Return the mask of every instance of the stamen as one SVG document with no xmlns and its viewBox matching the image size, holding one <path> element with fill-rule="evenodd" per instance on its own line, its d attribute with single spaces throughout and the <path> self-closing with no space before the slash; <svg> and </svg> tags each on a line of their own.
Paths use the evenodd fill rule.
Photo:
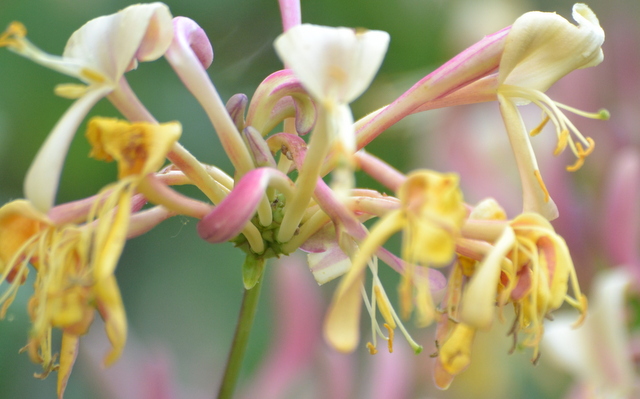
<svg viewBox="0 0 640 399">
<path fill-rule="evenodd" d="M 383 326 L 387 329 L 389 333 L 388 342 L 388 349 L 389 353 L 393 353 L 393 346 L 394 332 L 394 328 L 393 328 L 386 323 Z"/>
<path fill-rule="evenodd" d="M 80 75 L 85 78 L 93 82 L 98 83 L 105 83 L 106 80 L 104 76 L 100 73 L 96 71 L 86 68 L 82 68 L 80 71 Z"/>
<path fill-rule="evenodd" d="M 20 48 L 23 44 L 22 40 L 26 36 L 27 32 L 26 28 L 21 22 L 13 21 L 8 27 L 0 36 L 0 47 Z"/>
<path fill-rule="evenodd" d="M 368 342 L 367 345 L 366 345 L 371 355 L 373 355 L 377 354 L 377 350 L 375 346 L 370 342 Z"/>
<path fill-rule="evenodd" d="M 396 328 L 396 324 L 391 313 L 390 309 L 389 309 L 391 305 L 385 295 L 381 291 L 380 286 L 376 285 L 374 288 L 374 294 L 376 298 L 376 302 L 379 306 L 379 310 L 386 322 L 384 325 L 386 328 L 388 324 L 392 329 Z"/>
<path fill-rule="evenodd" d="M 534 174 L 542 190 L 545 195 L 544 201 L 548 203 L 550 199 L 550 195 L 543 181 L 540 173 L 539 170 L 534 170 Z"/>
<path fill-rule="evenodd" d="M 548 115 L 545 115 L 545 116 L 538 126 L 531 130 L 529 133 L 530 136 L 533 137 L 539 134 L 548 122 L 549 122 L 550 118 Z"/>
<path fill-rule="evenodd" d="M 562 130 L 558 137 L 558 142 L 556 147 L 553 153 L 554 156 L 557 156 L 564 151 L 568 143 L 569 135 L 570 134 L 568 129 L 563 129 L 565 130 Z"/>
<path fill-rule="evenodd" d="M 88 86 L 81 84 L 74 84 L 71 83 L 67 84 L 59 84 L 54 88 L 54 92 L 57 96 L 69 99 L 77 99 L 83 96 L 88 91 Z"/>
</svg>

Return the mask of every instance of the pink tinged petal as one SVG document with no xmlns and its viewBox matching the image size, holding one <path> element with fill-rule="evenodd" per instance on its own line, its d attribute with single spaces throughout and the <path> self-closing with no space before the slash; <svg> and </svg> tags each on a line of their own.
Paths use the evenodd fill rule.
<svg viewBox="0 0 640 399">
<path fill-rule="evenodd" d="M 162 56 L 170 45 L 173 35 L 172 17 L 167 6 L 161 3 L 152 3 L 134 5 L 126 8 L 115 14 L 99 17 L 88 22 L 72 34 L 65 47 L 63 57 L 75 60 L 80 60 L 85 63 L 87 68 L 101 73 L 111 80 L 110 85 L 115 86 L 121 77 L 127 70 L 135 69 L 138 60 L 143 61 L 152 61 Z"/>
<path fill-rule="evenodd" d="M 275 72 L 264 79 L 255 92 L 247 112 L 246 125 L 252 126 L 265 135 L 278 125 L 285 118 L 291 116 L 291 111 L 295 111 L 296 121 L 296 131 L 302 135 L 309 133 L 315 124 L 316 114 L 315 106 L 298 79 L 290 69 Z"/>
<path fill-rule="evenodd" d="M 275 278 L 275 308 L 279 310 L 276 314 L 274 341 L 252 384 L 242 397 L 248 398 L 275 399 L 285 397 L 288 388 L 292 386 L 303 372 L 310 367 L 320 344 L 320 324 L 322 303 L 319 290 L 304 268 L 304 263 L 301 257 L 294 255 L 283 259 L 274 266 Z"/>
<path fill-rule="evenodd" d="M 38 152 L 27 173 L 24 184 L 25 196 L 36 208 L 45 213 L 53 206 L 64 162 L 68 149 L 78 127 L 91 108 L 103 97 L 110 92 L 111 88 L 103 86 L 87 92 L 84 96 L 77 100 L 73 104 L 65 113 L 55 126 Z"/>
<path fill-rule="evenodd" d="M 163 221 L 175 215 L 174 213 L 160 206 L 157 206 L 150 209 L 132 215 L 129 222 L 126 238 L 129 239 L 139 236 L 146 233 Z"/>
<path fill-rule="evenodd" d="M 283 173 L 271 168 L 257 168 L 243 176 L 226 198 L 198 223 L 197 230 L 200 237 L 211 243 L 225 242 L 238 235 L 254 215 L 267 187 L 272 184 L 283 192 L 286 196 L 291 194 L 295 186 Z"/>
<path fill-rule="evenodd" d="M 96 200 L 102 197 L 102 203 L 110 196 L 110 191 L 106 191 L 100 195 L 96 195 L 83 199 L 55 206 L 47 214 L 54 224 L 61 225 L 68 223 L 72 223 L 79 224 L 86 221 L 88 215 Z M 138 212 L 147 202 L 146 198 L 140 194 L 135 194 L 131 200 L 131 208 L 130 213 Z"/>
<path fill-rule="evenodd" d="M 242 175 L 254 168 L 251 157 L 239 134 L 234 121 L 229 114 L 216 89 L 197 55 L 183 36 L 176 36 L 166 52 L 165 57 L 183 83 L 204 109 L 218 136 L 225 151 L 238 173 Z M 181 19 L 177 23 L 184 23 Z"/>
<path fill-rule="evenodd" d="M 296 26 L 301 24 L 301 19 L 300 0 L 279 0 L 279 4 L 281 13 L 283 27 L 283 31 L 286 31 Z"/>
<path fill-rule="evenodd" d="M 175 33 L 176 40 L 180 41 L 181 45 L 190 47 L 204 69 L 207 69 L 212 63 L 214 56 L 213 50 L 210 42 L 205 32 L 199 25 L 189 18 L 183 17 L 177 17 L 173 19 L 173 26 Z"/>
<path fill-rule="evenodd" d="M 250 151 L 257 166 L 260 167 L 264 166 L 276 168 L 277 164 L 271 152 L 267 143 L 261 134 L 257 130 L 250 126 L 246 127 L 248 128 L 243 129 L 242 133 L 248 145 Z"/>
<path fill-rule="evenodd" d="M 359 150 L 365 146 L 386 129 L 405 117 L 424 104 L 445 96 L 493 72 L 498 68 L 501 56 L 510 27 L 507 27 L 485 38 L 462 52 L 418 82 L 391 104 L 364 124 L 358 126 L 357 133 L 357 141 Z M 483 96 L 486 88 L 482 88 Z M 474 98 L 471 102 L 477 102 Z"/>
<path fill-rule="evenodd" d="M 227 102 L 225 106 L 228 112 L 235 124 L 238 131 L 242 131 L 245 126 L 245 113 L 246 107 L 248 103 L 248 98 L 245 94 L 239 93 L 232 96 Z"/>
<path fill-rule="evenodd" d="M 606 195 L 606 211 L 603 229 L 605 246 L 614 264 L 634 266 L 633 271 L 636 278 L 640 283 L 640 255 L 638 249 L 638 244 L 640 240 L 640 154 L 637 150 L 629 148 L 621 151 L 614 157 L 605 191 Z"/>
<path fill-rule="evenodd" d="M 336 240 L 333 245 L 329 246 L 324 252 L 316 253 L 308 253 L 307 258 L 309 267 L 317 283 L 320 285 L 324 284 L 346 273 L 351 267 L 351 260 L 342 250 Z"/>
<path fill-rule="evenodd" d="M 523 212 L 532 212 L 537 213 L 543 216 L 548 220 L 552 220 L 558 217 L 558 210 L 555 204 L 541 184 L 543 178 L 538 179 L 535 174 L 540 172 L 528 135 L 527 131 L 521 116 L 514 102 L 498 94 L 500 109 L 515 157 L 522 184 L 523 194 Z"/>
<path fill-rule="evenodd" d="M 359 167 L 366 173 L 382 184 L 387 188 L 395 192 L 397 191 L 402 184 L 406 180 L 406 176 L 382 160 L 362 150 L 355 154 Z"/>
</svg>

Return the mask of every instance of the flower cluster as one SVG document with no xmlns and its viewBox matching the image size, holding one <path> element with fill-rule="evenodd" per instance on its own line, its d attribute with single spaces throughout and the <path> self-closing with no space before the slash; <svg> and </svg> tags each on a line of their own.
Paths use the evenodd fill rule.
<svg viewBox="0 0 640 399">
<path fill-rule="evenodd" d="M 575 4 L 572 14 L 578 26 L 553 13 L 532 12 L 522 15 L 514 24 L 482 39 L 415 84 L 396 100 L 355 122 L 349 104 L 367 89 L 383 61 L 390 39 L 386 32 L 301 24 L 297 2 L 281 1 L 285 31 L 273 44 L 286 68 L 265 78 L 250 99 L 241 93 L 223 102 L 206 71 L 214 56 L 205 32 L 191 19 L 173 16 L 163 3 L 133 5 L 115 14 L 91 20 L 71 36 L 61 57 L 47 54 L 27 40 L 25 26 L 14 21 L 0 37 L 0 46 L 83 82 L 56 86 L 57 95 L 75 100 L 50 133 L 30 167 L 24 182 L 25 198 L 0 207 L 0 273 L 9 286 L 0 299 L 3 315 L 29 271 L 29 263 L 37 274 L 34 293 L 28 309 L 33 325 L 26 348 L 32 360 L 43 367 L 42 377 L 58 369 L 58 395 L 62 397 L 77 353 L 79 337 L 87 332 L 97 309 L 113 347 L 104 362 L 109 365 L 119 357 L 125 343 L 127 323 L 114 272 L 126 240 L 149 230 L 167 218 L 181 214 L 198 220 L 197 233 L 209 243 L 233 242 L 247 255 L 242 274 L 247 291 L 260 280 L 267 258 L 286 256 L 299 249 L 308 253 L 308 264 L 318 284 L 342 277 L 323 325 L 326 340 L 339 351 L 352 352 L 360 343 L 359 318 L 363 303 L 371 318 L 373 338 L 366 346 L 376 354 L 378 338 L 384 339 L 391 353 L 397 328 L 418 354 L 422 350 L 402 323 L 414 315 L 419 327 L 438 322 L 435 383 L 444 389 L 469 363 L 474 331 L 490 328 L 495 314 L 511 303 L 516 311 L 513 326 L 514 346 L 532 347 L 535 361 L 544 329 L 542 320 L 566 301 L 584 314 L 587 308 L 565 243 L 548 221 L 559 215 L 542 178 L 517 106 L 531 102 L 542 108 L 543 122 L 529 133 L 535 136 L 549 120 L 555 126 L 558 139 L 556 155 L 568 146 L 578 159 L 568 170 L 577 170 L 594 148 L 594 140 L 581 134 L 561 110 L 606 120 L 606 111 L 589 114 L 555 102 L 544 93 L 554 82 L 573 70 L 601 63 L 604 34 L 594 13 L 584 4 Z M 489 198 L 475 206 L 465 203 L 456 174 L 419 169 L 405 175 L 362 149 L 377 136 L 407 115 L 436 108 L 497 100 L 514 153 L 523 186 L 523 213 L 509 220 L 499 204 Z M 138 99 L 125 78 L 126 72 L 163 56 L 208 116 L 235 170 L 231 174 L 196 159 L 178 141 L 183 129 L 178 122 L 159 123 Z M 91 158 L 118 163 L 118 179 L 92 197 L 58 205 L 55 198 L 68 146 L 91 108 L 105 96 L 120 112 L 124 119 L 92 118 L 85 134 L 92 147 Z M 379 259 L 401 274 L 398 314 L 378 277 Z M 353 173 L 359 168 L 389 188 L 389 194 L 357 187 Z M 196 186 L 210 201 L 204 202 L 180 194 L 170 186 L 187 184 Z M 402 231 L 403 241 L 400 257 L 382 247 L 389 237 Z M 59 355 L 52 354 L 51 329 L 63 331 Z M 433 292 L 446 288 L 444 299 L 438 307 Z M 365 286 L 367 268 L 372 274 L 370 291 Z M 451 267 L 448 281 L 438 269 Z M 377 219 L 369 231 L 364 222 Z M 328 185 L 322 178 L 331 173 Z"/>
</svg>

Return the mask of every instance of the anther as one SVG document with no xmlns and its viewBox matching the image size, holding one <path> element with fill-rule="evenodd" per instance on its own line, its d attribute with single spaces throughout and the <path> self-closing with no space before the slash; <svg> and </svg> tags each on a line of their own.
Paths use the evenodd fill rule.
<svg viewBox="0 0 640 399">
<path fill-rule="evenodd" d="M 22 38 L 23 40 L 27 33 L 26 27 L 20 22 L 14 21 L 8 27 L 0 36 L 0 47 L 20 47 Z"/>
<path fill-rule="evenodd" d="M 545 115 L 545 116 L 538 126 L 537 126 L 529 132 L 529 135 L 532 137 L 538 135 L 542 130 L 550 119 L 548 115 Z"/>
<path fill-rule="evenodd" d="M 370 342 L 368 342 L 366 346 L 368 349 L 371 355 L 375 355 L 377 352 L 377 350 L 375 346 Z"/>
<path fill-rule="evenodd" d="M 550 195 L 543 181 L 540 173 L 539 170 L 534 170 L 534 174 L 541 188 L 545 195 L 544 201 L 548 203 L 550 199 Z"/>
<path fill-rule="evenodd" d="M 569 134 L 570 134 L 568 129 L 563 129 L 558 137 L 558 142 L 556 147 L 553 153 L 555 157 L 556 156 L 563 152 L 566 147 L 568 142 Z"/>
<path fill-rule="evenodd" d="M 394 333 L 394 329 L 386 323 L 382 325 L 387 329 L 389 333 L 388 342 L 388 349 L 389 353 L 393 353 L 393 345 Z"/>
</svg>

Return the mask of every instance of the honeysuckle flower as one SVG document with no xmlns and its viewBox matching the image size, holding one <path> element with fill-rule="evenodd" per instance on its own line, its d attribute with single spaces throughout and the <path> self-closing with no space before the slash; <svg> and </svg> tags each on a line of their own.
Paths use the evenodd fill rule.
<svg viewBox="0 0 640 399">
<path fill-rule="evenodd" d="M 43 379 L 53 370 L 58 370 L 58 396 L 62 397 L 76 356 L 79 336 L 86 333 L 93 319 L 94 310 L 98 310 L 105 322 L 104 326 L 113 348 L 104 361 L 108 364 L 117 358 L 124 344 L 126 333 L 126 321 L 118 288 L 113 274 L 106 275 L 96 278 L 96 255 L 102 248 L 95 247 L 96 252 L 92 252 L 94 230 L 91 224 L 79 227 L 71 224 L 57 226 L 47 217 L 34 208 L 28 201 L 18 200 L 0 207 L 0 234 L 1 238 L 0 261 L 1 281 L 8 281 L 10 285 L 0 298 L 2 305 L 2 318 L 28 273 L 27 267 L 30 262 L 37 272 L 33 296 L 29 303 L 29 312 L 33 325 L 26 348 L 32 361 L 42 364 L 43 372 L 35 376 Z M 52 352 L 51 331 L 54 327 L 62 330 L 62 340 L 58 364 Z"/>
<path fill-rule="evenodd" d="M 626 324 L 625 297 L 633 278 L 624 270 L 620 268 L 601 272 L 596 276 L 591 293 L 592 305 L 584 325 L 578 329 L 571 328 L 572 321 L 569 315 L 560 313 L 548 327 L 542 344 L 556 363 L 574 375 L 584 390 L 585 398 L 631 398 L 638 394 L 639 387 L 635 375 L 635 367 L 631 352 L 629 336 Z"/>
<path fill-rule="evenodd" d="M 517 315 L 511 332 L 517 340 L 517 333 L 524 333 L 527 338 L 520 344 L 533 348 L 533 360 L 537 361 L 539 354 L 539 345 L 544 330 L 543 319 L 566 302 L 581 312 L 581 317 L 577 320 L 576 325 L 581 323 L 586 312 L 587 300 L 580 290 L 572 260 L 565 242 L 553 229 L 549 222 L 539 214 L 525 213 L 510 221 L 474 221 L 468 220 L 463 229 L 464 237 L 480 238 L 495 243 L 483 260 L 474 266 L 471 277 L 464 289 L 460 304 L 460 320 L 474 328 L 487 329 L 492 323 L 495 306 L 501 307 L 508 303 L 513 303 Z M 567 295 L 570 284 L 575 298 Z"/>
<path fill-rule="evenodd" d="M 58 122 L 39 151 L 28 172 L 24 183 L 26 197 L 39 209 L 44 212 L 48 211 L 54 202 L 60 175 L 69 145 L 79 125 L 93 105 L 103 97 L 118 89 L 121 79 L 126 71 L 136 68 L 138 61 L 152 61 L 163 55 L 171 42 L 173 35 L 170 12 L 163 3 L 151 3 L 130 6 L 115 14 L 97 18 L 88 22 L 72 35 L 66 45 L 62 57 L 50 55 L 40 50 L 26 39 L 26 30 L 23 25 L 17 22 L 12 23 L 0 38 L 0 47 L 5 47 L 46 67 L 81 80 L 86 86 L 71 84 L 59 86 L 55 91 L 60 95 L 71 98 L 79 98 L 69 109 Z"/>
<path fill-rule="evenodd" d="M 336 154 L 338 167 L 334 175 L 334 187 L 343 194 L 354 186 L 353 177 L 352 154 L 356 151 L 355 131 L 353 125 L 353 118 L 348 104 L 363 93 L 370 84 L 382 61 L 388 47 L 389 35 L 381 31 L 359 31 L 347 28 L 336 28 L 304 24 L 293 27 L 278 37 L 274 43 L 276 51 L 285 64 L 291 68 L 319 107 L 319 113 L 309 146 L 312 150 L 305 159 L 305 163 L 301 170 L 296 198 L 290 203 L 278 239 L 284 243 L 294 235 L 292 227 L 299 222 L 309 199 L 323 163 L 330 149 Z"/>
<path fill-rule="evenodd" d="M 517 19 L 508 34 L 497 77 L 497 95 L 501 111 L 516 159 L 523 187 L 524 212 L 539 212 L 549 220 L 558 217 L 558 212 L 543 182 L 524 123 L 516 106 L 530 102 L 540 107 L 544 114 L 543 123 L 531 131 L 531 135 L 537 134 L 548 120 L 555 126 L 558 142 L 554 155 L 561 153 L 568 145 L 579 160 L 567 170 L 577 170 L 594 148 L 594 140 L 584 137 L 560 110 L 564 109 L 593 119 L 605 119 L 609 117 L 605 110 L 595 114 L 589 114 L 553 101 L 543 93 L 555 82 L 573 70 L 598 65 L 603 59 L 602 44 L 604 40 L 604 33 L 595 14 L 586 5 L 578 3 L 573 6 L 573 17 L 578 26 L 572 24 L 563 18 L 552 13 L 530 12 Z M 575 135 L 577 142 L 571 135 Z"/>
<path fill-rule="evenodd" d="M 332 305 L 328 313 L 325 334 L 327 340 L 342 351 L 352 351 L 358 341 L 356 325 L 343 323 L 358 309 L 353 304 L 359 296 L 360 286 L 364 275 L 363 270 L 369 262 L 374 276 L 374 282 L 377 277 L 377 269 L 376 262 L 370 263 L 371 255 L 392 235 L 399 231 L 403 231 L 403 258 L 409 265 L 405 270 L 399 287 L 401 314 L 406 318 L 412 313 L 414 302 L 417 307 L 419 325 L 427 325 L 433 320 L 435 310 L 431 297 L 427 275 L 429 266 L 445 266 L 454 258 L 455 240 L 466 214 L 462 201 L 462 196 L 457 186 L 457 177 L 452 174 L 441 174 L 427 170 L 415 172 L 409 175 L 398 191 L 401 207 L 384 215 L 373 227 L 369 235 L 353 255 L 352 264 L 336 291 Z M 391 335 L 396 324 L 401 325 L 383 290 L 374 284 L 373 290 Z"/>
</svg>

